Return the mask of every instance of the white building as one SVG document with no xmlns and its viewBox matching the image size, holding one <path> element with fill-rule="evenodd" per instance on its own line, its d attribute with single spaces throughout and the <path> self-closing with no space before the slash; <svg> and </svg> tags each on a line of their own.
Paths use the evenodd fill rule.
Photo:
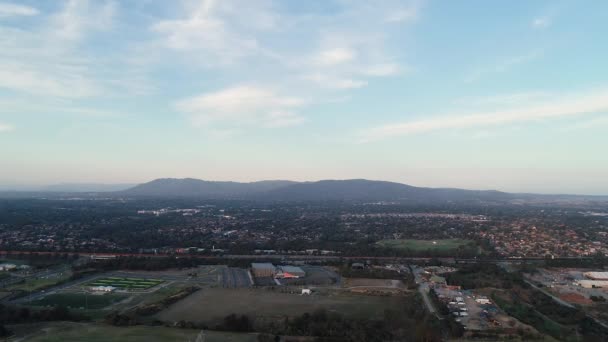
<svg viewBox="0 0 608 342">
<path fill-rule="evenodd" d="M 0 264 L 0 271 L 9 271 L 14 270 L 18 267 L 15 264 L 3 263 L 4 264 Z"/>
<path fill-rule="evenodd" d="M 608 280 L 580 280 L 575 283 L 580 286 L 586 288 L 608 288 Z"/>
<path fill-rule="evenodd" d="M 491 304 L 491 301 L 489 299 L 485 298 L 479 298 L 475 299 L 476 302 L 480 304 Z"/>
<path fill-rule="evenodd" d="M 608 281 L 608 272 L 585 272 L 584 275 L 587 278 L 593 280 L 601 280 Z"/>
<path fill-rule="evenodd" d="M 91 291 L 98 292 L 112 292 L 116 290 L 116 287 L 110 286 L 93 286 L 89 288 Z"/>
</svg>

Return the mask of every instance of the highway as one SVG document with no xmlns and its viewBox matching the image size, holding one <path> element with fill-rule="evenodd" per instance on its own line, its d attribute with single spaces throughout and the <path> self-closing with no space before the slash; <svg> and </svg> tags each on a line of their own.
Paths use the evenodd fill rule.
<svg viewBox="0 0 608 342">
<path fill-rule="evenodd" d="M 520 263 L 524 261 L 544 261 L 545 257 L 511 258 L 507 257 L 503 258 L 481 259 L 483 258 L 458 258 L 450 257 L 442 258 L 420 257 L 394 257 L 372 256 L 339 256 L 298 254 L 255 255 L 237 255 L 233 254 L 215 255 L 177 254 L 122 253 L 108 253 L 64 251 L 59 253 L 65 253 L 73 255 L 86 256 L 93 258 L 135 257 L 177 257 L 188 258 L 211 259 L 223 258 L 224 259 L 262 259 L 285 260 L 322 260 L 329 261 L 333 260 L 337 261 L 344 260 L 368 260 L 391 261 L 403 262 L 414 261 L 426 261 L 434 259 L 449 263 L 494 263 L 503 262 Z M 0 251 L 0 256 L 10 254 L 17 255 L 21 254 L 26 255 L 32 254 L 41 255 L 55 255 L 59 252 L 37 251 Z M 560 257 L 553 260 L 591 260 L 591 257 Z"/>
</svg>

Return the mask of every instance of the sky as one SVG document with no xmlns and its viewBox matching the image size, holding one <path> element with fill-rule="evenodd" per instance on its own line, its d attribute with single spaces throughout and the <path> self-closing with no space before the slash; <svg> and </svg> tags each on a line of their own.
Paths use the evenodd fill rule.
<svg viewBox="0 0 608 342">
<path fill-rule="evenodd" d="M 228 0 L 155 0 L 121 1 L 102 0 L 0 1 L 0 188 L 17 188 L 59 183 L 138 183 L 168 177 L 244 181 L 271 179 L 309 180 L 362 178 L 394 181 L 418 186 L 490 189 L 516 192 L 608 194 L 608 1 L 480 1 Z"/>
</svg>

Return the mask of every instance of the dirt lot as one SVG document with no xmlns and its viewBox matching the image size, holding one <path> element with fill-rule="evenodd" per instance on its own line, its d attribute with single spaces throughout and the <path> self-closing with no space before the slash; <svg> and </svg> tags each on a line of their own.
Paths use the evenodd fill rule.
<svg viewBox="0 0 608 342">
<path fill-rule="evenodd" d="M 348 288 L 359 287 L 373 287 L 371 288 L 378 287 L 399 289 L 405 289 L 405 286 L 402 281 L 398 280 L 382 279 L 355 278 L 349 278 L 344 280 L 344 287 Z"/>
<path fill-rule="evenodd" d="M 161 320 L 168 321 L 177 321 L 181 320 L 210 323 L 218 322 L 231 313 L 246 314 L 257 319 L 273 319 L 300 315 L 307 312 L 313 312 L 317 309 L 323 308 L 331 312 L 336 312 L 353 317 L 371 318 L 381 316 L 386 308 L 393 306 L 397 297 L 366 296 L 335 292 L 321 295 L 317 293 L 310 295 L 293 294 L 263 289 L 233 289 L 211 288 L 202 290 L 171 306 L 156 316 Z"/>
</svg>

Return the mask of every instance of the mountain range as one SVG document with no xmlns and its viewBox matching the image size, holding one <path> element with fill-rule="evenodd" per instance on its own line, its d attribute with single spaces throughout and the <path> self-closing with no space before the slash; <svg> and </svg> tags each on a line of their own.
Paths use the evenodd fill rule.
<svg viewBox="0 0 608 342">
<path fill-rule="evenodd" d="M 193 197 L 211 199 L 242 199 L 284 201 L 341 200 L 374 201 L 412 200 L 507 200 L 511 198 L 510 194 L 497 191 L 479 191 L 456 189 L 416 187 L 394 182 L 359 179 L 343 180 L 324 180 L 313 182 L 298 182 L 278 180 L 253 182 L 249 183 L 205 181 L 189 179 L 159 179 L 139 185 L 121 192 L 121 195 L 139 197 Z"/>
<path fill-rule="evenodd" d="M 526 202 L 553 202 L 608 201 L 608 196 L 560 195 L 517 194 L 491 190 L 469 190 L 450 188 L 437 188 L 419 187 L 393 182 L 361 179 L 339 180 L 325 180 L 310 182 L 299 182 L 283 180 L 269 180 L 245 183 L 226 181 L 210 181 L 188 178 L 182 179 L 164 178 L 137 185 L 119 184 L 62 184 L 26 192 L 10 191 L 0 192 L 0 197 L 54 197 L 58 196 L 93 197 L 172 198 L 264 200 L 265 201 L 333 201 L 337 200 L 356 201 L 402 201 L 425 202 L 467 201 L 504 202 L 515 202 L 519 200 Z"/>
</svg>

